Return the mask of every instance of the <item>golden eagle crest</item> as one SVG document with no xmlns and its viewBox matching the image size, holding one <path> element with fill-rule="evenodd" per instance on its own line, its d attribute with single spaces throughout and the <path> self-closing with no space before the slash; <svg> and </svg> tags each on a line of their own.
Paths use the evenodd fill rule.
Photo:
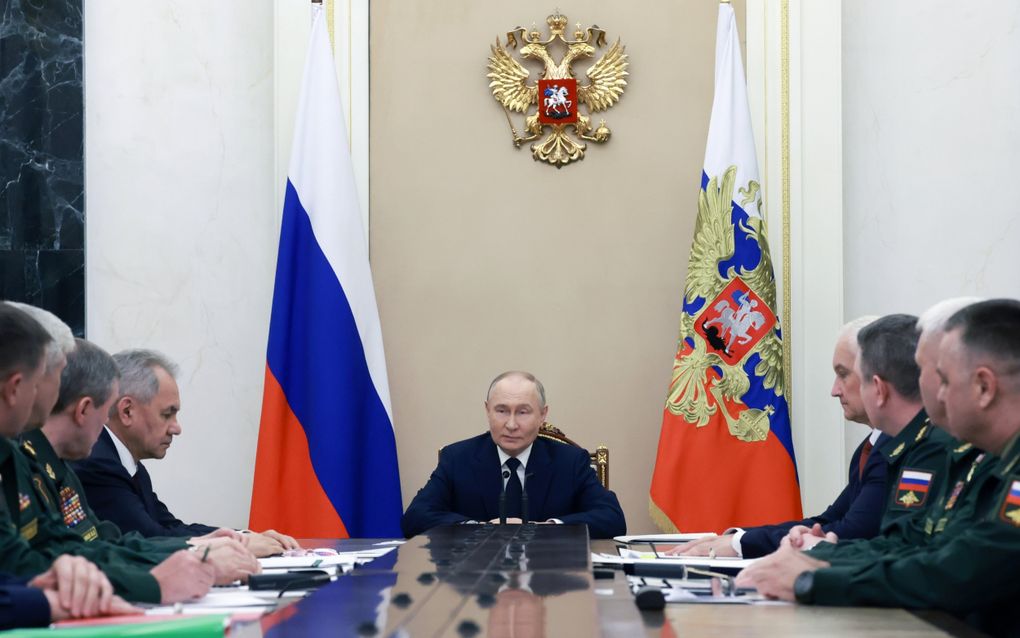
<svg viewBox="0 0 1020 638">
<path fill-rule="evenodd" d="M 506 47 L 501 45 L 498 35 L 492 48 L 488 63 L 490 86 L 494 98 L 502 104 L 517 148 L 523 143 L 536 140 L 544 134 L 545 127 L 551 127 L 551 132 L 542 140 L 531 145 L 533 158 L 537 161 L 545 161 L 559 168 L 573 161 L 583 159 L 586 146 L 584 140 L 602 143 L 609 139 L 611 132 L 604 120 L 593 130 L 589 114 L 607 110 L 619 100 L 626 86 L 628 58 L 619 39 L 585 73 L 589 83 L 580 86 L 571 67 L 575 61 L 594 56 L 597 47 L 606 47 L 605 31 L 594 25 L 583 31 L 579 22 L 571 40 L 564 35 L 568 19 L 558 12 L 546 18 L 551 36 L 543 42 L 536 26 L 529 32 L 520 26 L 507 33 Z M 507 50 L 517 48 L 519 38 L 522 44 L 519 52 L 522 59 L 539 61 L 545 66 L 536 83 L 529 84 L 530 71 Z M 535 106 L 535 112 L 525 116 L 524 137 L 519 135 L 510 118 L 510 111 L 526 114 Z M 549 50 L 551 46 L 566 50 L 560 62 L 556 64 Z M 581 103 L 587 107 L 589 115 L 582 114 L 579 109 Z M 578 139 L 566 132 L 571 126 Z"/>
</svg>

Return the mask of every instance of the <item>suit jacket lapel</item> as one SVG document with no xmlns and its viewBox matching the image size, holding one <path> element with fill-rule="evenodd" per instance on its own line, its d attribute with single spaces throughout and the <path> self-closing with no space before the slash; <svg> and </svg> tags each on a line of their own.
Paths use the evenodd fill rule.
<svg viewBox="0 0 1020 638">
<path fill-rule="evenodd" d="M 532 448 L 526 469 L 526 479 L 524 487 L 528 494 L 529 508 L 529 518 L 533 520 L 544 520 L 548 518 L 545 514 L 546 510 L 545 506 L 552 479 L 552 460 L 548 446 L 561 444 L 551 443 L 542 439 L 536 438 Z"/>
<path fill-rule="evenodd" d="M 111 435 L 104 426 L 97 442 L 93 447 L 92 456 L 99 458 L 103 458 L 117 461 L 120 466 L 119 458 Z M 125 474 L 127 473 L 125 469 Z"/>
<path fill-rule="evenodd" d="M 482 502 L 481 506 L 485 514 L 485 522 L 499 517 L 499 497 L 503 488 L 499 457 L 496 450 L 496 444 L 487 436 L 479 446 L 474 458 L 474 470 L 473 475 L 478 482 Z"/>
<path fill-rule="evenodd" d="M 155 519 L 157 514 L 156 512 L 155 501 L 151 485 L 151 480 L 146 469 L 141 462 L 138 462 L 136 473 L 132 480 L 142 500 L 147 512 Z"/>
</svg>

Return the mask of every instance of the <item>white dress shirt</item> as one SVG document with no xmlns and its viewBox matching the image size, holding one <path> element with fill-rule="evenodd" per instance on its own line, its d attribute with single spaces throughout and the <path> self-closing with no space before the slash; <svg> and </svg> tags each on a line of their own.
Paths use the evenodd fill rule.
<svg viewBox="0 0 1020 638">
<path fill-rule="evenodd" d="M 724 534 L 733 533 L 733 536 L 731 540 L 731 546 L 735 551 L 738 557 L 743 557 L 742 552 L 741 539 L 745 532 L 745 530 L 741 528 L 730 528 L 724 532 Z M 869 438 L 870 443 L 874 445 L 882 434 L 880 430 L 873 428 Z"/>
<path fill-rule="evenodd" d="M 137 463 L 126 446 L 108 426 L 104 425 L 104 427 L 111 437 L 120 459 L 123 466 L 132 478 L 137 472 Z"/>
<path fill-rule="evenodd" d="M 526 468 L 533 445 L 533 443 L 515 457 L 521 462 L 517 470 L 518 475 L 522 488 L 525 484 Z M 507 461 L 512 457 L 497 445 L 497 451 L 501 464 L 503 470 L 508 470 Z M 503 472 L 504 476 L 503 481 L 503 488 L 505 489 L 510 476 L 505 472 Z"/>
</svg>

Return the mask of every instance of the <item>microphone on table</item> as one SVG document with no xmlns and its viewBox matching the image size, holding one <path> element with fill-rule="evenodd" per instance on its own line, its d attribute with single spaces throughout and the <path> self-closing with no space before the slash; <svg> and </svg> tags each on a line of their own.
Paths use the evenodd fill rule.
<svg viewBox="0 0 1020 638">
<path fill-rule="evenodd" d="M 502 473 L 502 477 L 504 480 L 503 486 L 499 498 L 499 519 L 500 525 L 506 525 L 506 482 L 510 476 L 510 472 L 508 469 L 504 469 Z"/>
<path fill-rule="evenodd" d="M 686 579 L 688 575 L 688 570 L 686 565 L 679 564 L 659 563 L 650 564 L 648 563 L 629 563 L 623 565 L 624 573 L 629 576 L 633 576 L 681 580 Z"/>
</svg>

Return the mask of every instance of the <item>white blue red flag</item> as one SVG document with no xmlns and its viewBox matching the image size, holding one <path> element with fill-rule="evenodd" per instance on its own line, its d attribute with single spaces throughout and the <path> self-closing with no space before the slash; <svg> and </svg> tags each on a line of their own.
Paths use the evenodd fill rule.
<svg viewBox="0 0 1020 638">
<path fill-rule="evenodd" d="M 362 218 L 360 214 L 340 95 L 323 12 L 316 7 L 299 101 L 284 204 L 270 326 L 265 383 L 250 519 L 251 529 L 273 528 L 298 537 L 392 537 L 400 535 L 401 498 L 395 441 L 381 331 Z"/>
<path fill-rule="evenodd" d="M 715 67 L 715 88 L 699 197 L 699 209 L 688 267 L 680 331 L 650 491 L 650 514 L 662 529 L 672 531 L 706 532 L 800 519 L 802 514 L 787 401 L 784 390 L 782 331 L 776 312 L 776 288 L 766 232 L 750 114 L 735 18 L 729 2 L 719 5 Z"/>
</svg>

